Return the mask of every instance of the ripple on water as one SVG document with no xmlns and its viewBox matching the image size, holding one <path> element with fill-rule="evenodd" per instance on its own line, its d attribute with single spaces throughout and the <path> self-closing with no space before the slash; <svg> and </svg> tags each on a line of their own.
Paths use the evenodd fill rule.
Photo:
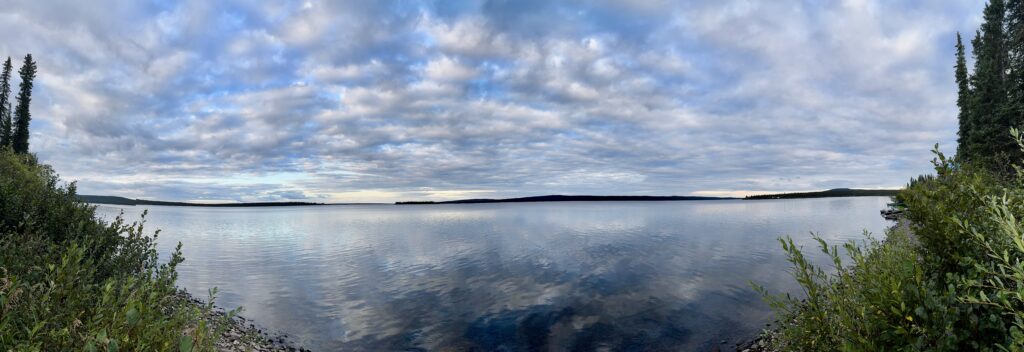
<svg viewBox="0 0 1024 352">
<path fill-rule="evenodd" d="M 880 234 L 886 223 L 876 214 L 888 200 L 880 197 L 836 200 L 556 203 L 419 206 L 342 206 L 242 209 L 151 207 L 147 227 L 164 229 L 157 245 L 164 256 L 181 240 L 186 260 L 180 267 L 180 284 L 199 294 L 216 285 L 221 290 L 220 304 L 226 307 L 246 306 L 245 315 L 269 328 L 287 333 L 314 350 L 521 350 L 545 346 L 558 350 L 605 348 L 611 350 L 699 350 L 751 335 L 768 319 L 768 310 L 747 284 L 752 280 L 774 291 L 797 292 L 775 238 L 787 234 L 807 249 L 815 245 L 806 233 L 817 231 L 830 243 L 862 238 L 863 228 Z M 117 208 L 102 206 L 97 210 L 104 216 L 116 215 Z M 823 264 L 827 259 L 810 251 L 811 259 Z M 125 214 L 136 217 L 141 208 L 128 208 Z"/>
</svg>

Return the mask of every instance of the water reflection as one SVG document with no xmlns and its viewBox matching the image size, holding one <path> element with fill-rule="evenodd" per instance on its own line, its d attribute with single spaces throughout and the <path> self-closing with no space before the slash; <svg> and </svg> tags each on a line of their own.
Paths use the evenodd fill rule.
<svg viewBox="0 0 1024 352">
<path fill-rule="evenodd" d="M 886 223 L 877 215 L 887 198 L 846 198 L 840 199 L 683 202 L 556 203 L 407 206 L 351 206 L 221 209 L 150 207 L 149 226 L 164 229 L 158 243 L 163 254 L 181 240 L 187 260 L 181 267 L 180 284 L 196 293 L 217 285 L 222 293 L 219 303 L 226 307 L 245 306 L 245 314 L 269 328 L 285 332 L 316 350 L 595 350 L 707 350 L 724 339 L 731 342 L 755 333 L 768 319 L 768 310 L 746 283 L 751 279 L 777 291 L 796 291 L 774 238 L 789 233 L 806 246 L 813 246 L 807 233 L 814 230 L 831 242 L 860 237 L 864 228 L 879 234 Z M 100 212 L 112 217 L 120 208 L 101 206 Z M 135 215 L 143 208 L 126 208 L 126 214 Z"/>
</svg>

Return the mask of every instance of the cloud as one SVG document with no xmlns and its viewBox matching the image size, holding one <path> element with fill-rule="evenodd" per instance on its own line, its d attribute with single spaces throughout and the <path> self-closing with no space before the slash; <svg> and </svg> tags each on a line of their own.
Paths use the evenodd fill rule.
<svg viewBox="0 0 1024 352">
<path fill-rule="evenodd" d="M 381 201 L 455 198 L 478 194 L 494 197 L 563 193 L 622 194 L 728 194 L 852 187 L 899 187 L 911 176 L 929 171 L 930 146 L 937 142 L 951 150 L 956 129 L 952 64 L 954 33 L 974 31 L 982 5 L 971 2 L 863 1 L 812 3 L 727 1 L 468 2 L 308 2 L 269 4 L 250 1 L 94 4 L 88 1 L 5 4 L 0 19 L 0 53 L 18 58 L 31 51 L 41 68 L 33 104 L 32 149 L 69 179 L 79 180 L 81 192 L 174 200 L 252 200 Z"/>
<path fill-rule="evenodd" d="M 445 56 L 429 61 L 426 65 L 424 72 L 425 77 L 429 79 L 443 81 L 464 81 L 474 78 L 477 74 L 476 69 L 472 67 L 468 67 L 462 64 L 458 61 Z"/>
</svg>

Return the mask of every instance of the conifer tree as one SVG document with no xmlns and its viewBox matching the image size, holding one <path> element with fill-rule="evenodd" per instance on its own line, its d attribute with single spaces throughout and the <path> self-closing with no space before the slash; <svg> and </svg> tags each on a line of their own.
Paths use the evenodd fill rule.
<svg viewBox="0 0 1024 352">
<path fill-rule="evenodd" d="M 967 142 L 970 138 L 970 105 L 971 95 L 968 70 L 966 66 L 965 49 L 963 45 L 960 33 L 957 33 L 956 40 L 956 55 L 955 78 L 958 88 L 957 106 L 959 107 L 958 156 L 969 158 L 970 153 Z"/>
<path fill-rule="evenodd" d="M 971 98 L 967 124 L 969 128 L 967 148 L 967 159 L 991 164 L 992 157 L 1006 150 L 1003 145 L 1012 142 L 1007 132 L 1009 128 L 1007 118 L 1010 114 L 1006 110 L 1008 100 L 1007 79 L 1009 61 L 1004 28 L 1006 13 L 1004 0 L 992 0 L 985 6 L 982 27 L 972 42 L 975 59 L 975 68 L 971 83 L 973 90 Z"/>
<path fill-rule="evenodd" d="M 1010 101 L 1008 107 L 1008 124 L 1019 129 L 1024 127 L 1024 0 L 1008 0 L 1006 24 L 1007 32 L 1007 46 L 1009 53 L 1009 64 L 1010 74 L 1009 79 Z M 1009 147 L 1014 160 L 1024 159 L 1024 155 L 1021 155 L 1020 150 L 1011 143 Z"/>
<path fill-rule="evenodd" d="M 10 90 L 10 80 L 12 68 L 10 57 L 8 57 L 3 66 L 2 73 L 0 73 L 0 147 L 12 146 L 13 129 L 9 100 Z"/>
<path fill-rule="evenodd" d="M 31 54 L 27 54 L 19 73 L 21 80 L 19 93 L 17 97 L 17 106 L 15 110 L 15 124 L 13 142 L 13 148 L 15 152 L 23 153 L 27 153 L 29 148 L 29 125 L 31 118 L 30 112 L 31 92 L 36 72 L 36 65 L 32 58 Z"/>
</svg>

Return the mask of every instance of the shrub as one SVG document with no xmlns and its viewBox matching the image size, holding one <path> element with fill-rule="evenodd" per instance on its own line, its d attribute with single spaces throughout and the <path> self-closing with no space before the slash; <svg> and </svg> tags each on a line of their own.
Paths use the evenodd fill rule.
<svg viewBox="0 0 1024 352">
<path fill-rule="evenodd" d="M 903 228 L 889 231 L 886 241 L 882 242 L 870 237 L 859 245 L 851 241 L 842 246 L 852 265 L 844 265 L 839 248 L 828 244 L 816 237 L 823 252 L 833 259 L 835 273 L 828 273 L 823 268 L 810 264 L 790 238 L 780 239 L 789 260 L 794 266 L 793 275 L 803 289 L 803 297 L 771 296 L 762 288 L 758 287 L 780 320 L 778 346 L 785 351 L 817 351 L 936 350 L 939 346 L 955 344 L 951 339 L 954 332 L 942 318 L 950 314 L 949 305 L 957 301 L 928 281 L 923 267 L 917 257 L 916 246 Z"/>
<path fill-rule="evenodd" d="M 212 350 L 217 329 L 203 319 L 201 309 L 177 297 L 175 266 L 182 262 L 180 244 L 167 263 L 159 263 L 155 244 L 156 235 L 145 236 L 142 222 L 127 224 L 121 216 L 109 223 L 97 219 L 94 207 L 75 201 L 75 184 L 62 185 L 51 168 L 37 163 L 32 155 L 18 155 L 0 148 L 0 350 L 39 351 L 85 350 L 90 351 L 175 351 Z"/>
<path fill-rule="evenodd" d="M 1024 173 L 1019 165 L 1013 166 L 1018 174 L 1011 176 L 996 176 L 986 169 L 947 158 L 935 148 L 935 176 L 918 178 L 900 192 L 896 199 L 907 209 L 906 227 L 891 228 L 885 241 L 868 240 L 860 244 L 848 243 L 843 246 L 852 263 L 845 267 L 837 248 L 818 239 L 823 250 L 833 259 L 834 271 L 811 265 L 791 239 L 782 239 L 782 246 L 794 268 L 793 275 L 803 290 L 801 297 L 772 296 L 760 289 L 783 323 L 779 329 L 778 348 L 796 351 L 913 351 L 1024 350 L 1024 229 L 1019 220 L 1024 214 Z M 1024 151 L 1024 143 L 1017 132 L 1012 133 Z"/>
</svg>

